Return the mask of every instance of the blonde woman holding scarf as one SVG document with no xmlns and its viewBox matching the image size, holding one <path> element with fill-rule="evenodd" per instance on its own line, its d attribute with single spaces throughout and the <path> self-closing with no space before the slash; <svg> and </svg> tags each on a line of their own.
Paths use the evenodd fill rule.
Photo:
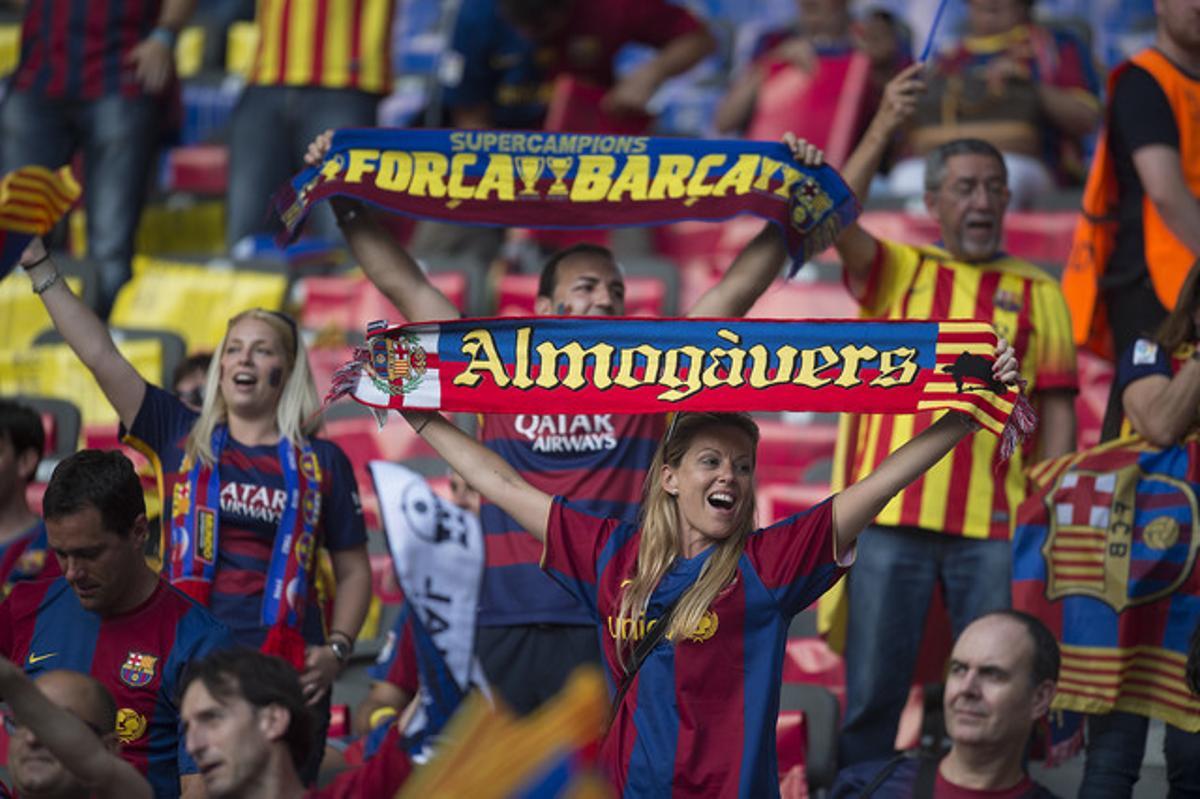
<svg viewBox="0 0 1200 799">
<path fill-rule="evenodd" d="M 318 401 L 304 348 L 293 322 L 283 314 L 255 309 L 233 317 L 209 367 L 201 412 L 190 411 L 171 393 L 146 383 L 117 349 L 105 324 L 69 290 L 40 241 L 33 241 L 20 259 L 59 332 L 95 378 L 137 446 L 158 460 L 164 482 L 162 518 L 168 527 L 163 576 L 202 604 L 230 628 L 238 642 L 283 657 L 297 668 L 309 702 L 320 707 L 319 739 L 323 750 L 330 687 L 348 657 L 370 602 L 370 574 L 365 531 L 354 475 L 346 456 L 334 443 L 316 438 Z M 315 551 L 321 545 L 330 550 L 338 587 L 327 635 L 314 589 Z M 319 767 L 319 751 L 305 771 L 314 778 Z"/>
<path fill-rule="evenodd" d="M 975 426 L 967 417 L 952 411 L 885 460 L 873 474 L 810 510 L 762 529 L 755 529 L 755 458 L 759 430 L 744 414 L 681 413 L 673 421 L 647 473 L 639 525 L 591 516 L 573 507 L 569 498 L 554 497 L 531 486 L 501 458 L 437 414 L 410 412 L 405 418 L 482 495 L 499 506 L 544 544 L 542 568 L 587 606 L 597 624 L 615 702 L 613 724 L 601 748 L 602 764 L 621 797 L 762 797 L 779 795 L 774 733 L 787 631 L 791 618 L 820 596 L 852 561 L 857 536 L 891 498 L 954 448 Z M 1001 341 L 993 373 L 1006 384 L 1015 384 L 1018 372 L 1014 351 Z"/>
</svg>

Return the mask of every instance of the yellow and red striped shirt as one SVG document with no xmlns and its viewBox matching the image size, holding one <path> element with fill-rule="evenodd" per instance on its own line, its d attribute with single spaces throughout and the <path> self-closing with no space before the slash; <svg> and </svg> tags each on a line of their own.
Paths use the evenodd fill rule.
<svg viewBox="0 0 1200 799">
<path fill-rule="evenodd" d="M 1014 347 L 1030 391 L 1077 390 L 1078 382 L 1069 315 L 1058 282 L 1028 262 L 1004 256 L 982 264 L 957 262 L 939 247 L 917 247 L 880 241 L 866 295 L 859 299 L 862 317 L 890 319 L 972 319 L 991 323 Z M 1032 453 L 1033 441 L 1002 465 L 995 462 L 999 438 L 991 435 L 976 435 L 968 438 L 886 506 L 875 521 L 888 526 L 911 526 L 972 538 L 1011 538 L 1016 509 L 1026 495 L 1025 465 Z M 834 471 L 837 488 L 854 482 L 871 473 L 885 457 L 933 423 L 943 412 L 925 412 L 912 415 L 842 414 Z"/>
<path fill-rule="evenodd" d="M 394 0 L 259 0 L 257 10 L 258 48 L 248 81 L 255 85 L 277 85 L 356 89 L 373 94 L 384 94 L 391 90 L 391 35 Z"/>
</svg>

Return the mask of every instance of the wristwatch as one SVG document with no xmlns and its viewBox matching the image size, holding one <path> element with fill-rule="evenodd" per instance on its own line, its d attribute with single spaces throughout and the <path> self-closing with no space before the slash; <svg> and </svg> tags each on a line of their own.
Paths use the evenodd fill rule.
<svg viewBox="0 0 1200 799">
<path fill-rule="evenodd" d="M 338 639 L 330 639 L 327 644 L 341 665 L 345 665 L 350 659 L 353 649 L 352 645 L 345 641 Z"/>
</svg>

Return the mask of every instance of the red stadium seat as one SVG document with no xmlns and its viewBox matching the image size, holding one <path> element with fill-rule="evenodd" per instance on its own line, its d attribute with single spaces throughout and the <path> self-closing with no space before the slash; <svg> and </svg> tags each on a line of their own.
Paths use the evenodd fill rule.
<svg viewBox="0 0 1200 799">
<path fill-rule="evenodd" d="M 832 459 L 837 436 L 837 425 L 823 424 L 798 425 L 772 420 L 759 420 L 760 439 L 757 455 L 757 474 L 760 485 L 795 484 L 803 482 L 806 472 L 818 462 Z"/>
<path fill-rule="evenodd" d="M 762 228 L 762 220 L 752 216 L 740 216 L 729 220 L 720 222 L 685 221 L 653 228 L 652 237 L 656 251 L 679 262 L 696 257 L 713 257 L 719 259 L 723 269 Z"/>
<path fill-rule="evenodd" d="M 300 322 L 303 327 L 315 330 L 331 329 L 363 332 L 369 322 L 382 319 L 397 323 L 405 321 L 399 312 L 367 278 L 360 276 L 313 276 L 300 281 L 302 296 Z M 467 289 L 467 276 L 460 272 L 438 272 L 430 275 L 430 282 L 461 311 L 465 308 Z"/>
<path fill-rule="evenodd" d="M 497 288 L 497 316 L 533 315 L 539 279 L 537 275 L 519 274 L 509 274 L 502 277 Z M 667 290 L 663 281 L 653 278 L 636 276 L 625 279 L 626 293 L 625 298 L 626 314 L 633 316 L 661 316 Z"/>
<path fill-rule="evenodd" d="M 747 314 L 747 318 L 778 319 L 856 319 L 860 308 L 841 283 L 823 282 L 777 281 L 759 299 Z"/>
<path fill-rule="evenodd" d="M 168 151 L 166 184 L 168 190 L 210 196 L 221 196 L 226 193 L 228 181 L 229 159 L 229 148 L 223 145 L 198 144 L 189 146 L 175 147 Z"/>
<path fill-rule="evenodd" d="M 856 52 L 819 57 L 815 71 L 810 73 L 789 64 L 768 64 L 767 75 L 759 90 L 753 114 L 745 138 L 776 141 L 788 130 L 823 149 L 827 160 L 834 165 L 841 165 L 850 153 L 865 113 L 870 65 L 866 55 Z"/>
<path fill-rule="evenodd" d="M 760 525 L 767 525 L 807 510 L 818 504 L 829 496 L 830 490 L 827 485 L 817 484 L 803 484 L 785 483 L 760 485 L 756 493 L 759 521 Z"/>
</svg>

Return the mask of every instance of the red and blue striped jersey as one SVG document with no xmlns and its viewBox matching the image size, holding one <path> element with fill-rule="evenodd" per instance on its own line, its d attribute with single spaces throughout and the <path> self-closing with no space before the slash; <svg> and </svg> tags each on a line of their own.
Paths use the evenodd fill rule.
<svg viewBox="0 0 1200 799">
<path fill-rule="evenodd" d="M 259 649 L 267 633 L 261 622 L 262 598 L 279 523 L 287 499 L 277 445 L 243 446 L 230 437 L 218 463 L 221 487 L 216 571 L 209 611 L 230 628 L 239 644 Z M 130 444 L 153 457 L 155 469 L 162 478 L 162 519 L 172 519 L 175 499 L 187 487 L 188 473 L 181 470 L 186 438 L 197 417 L 174 396 L 154 386 L 147 386 L 146 396 L 129 433 Z M 356 482 L 351 465 L 341 449 L 328 440 L 314 439 L 311 443 L 321 466 L 321 510 L 317 528 L 319 544 L 334 552 L 365 545 L 366 533 Z M 324 642 L 324 630 L 316 591 L 310 590 L 301 632 L 311 645 Z"/>
<path fill-rule="evenodd" d="M 47 532 L 43 522 L 39 520 L 36 524 L 13 540 L 0 545 L 0 599 L 6 596 L 17 582 L 35 579 L 46 579 L 58 576 L 61 572 L 56 559 L 48 554 Z"/>
<path fill-rule="evenodd" d="M 810 510 L 748 535 L 734 581 L 718 594 L 695 631 L 685 641 L 661 641 L 644 661 L 615 716 L 612 728 L 601 747 L 601 762 L 622 797 L 700 796 L 707 797 L 767 797 L 779 795 L 775 735 L 785 645 L 790 619 L 823 594 L 844 571 L 834 559 L 831 501 L 827 500 Z M 635 573 L 641 531 L 627 522 L 590 516 L 558 497 L 550 513 L 543 568 L 588 609 L 599 630 L 611 688 L 620 684 L 621 669 L 615 647 L 622 584 Z M 651 595 L 646 614 L 628 632 L 635 642 L 698 577 L 713 548 L 693 557 L 677 559 Z"/>
<path fill-rule="evenodd" d="M 163 581 L 139 607 L 118 616 L 104 618 L 83 608 L 65 578 L 20 583 L 0 606 L 0 652 L 34 677 L 45 671 L 68 669 L 90 674 L 108 688 L 117 705 L 117 732 L 122 744 L 120 755 L 148 778 L 158 798 L 180 796 L 179 775 L 198 771 L 186 751 L 179 727 L 178 691 L 187 663 L 233 643 L 228 630 L 209 613 Z"/>
<path fill-rule="evenodd" d="M 386 642 L 368 673 L 372 680 L 390 683 L 414 697 L 419 690 L 420 680 L 415 644 L 411 624 L 411 614 L 401 612 L 397 617 L 392 629 L 387 633 Z"/>
<path fill-rule="evenodd" d="M 575 414 L 485 415 L 480 422 L 481 441 L 511 465 L 525 480 L 546 493 L 571 497 L 575 507 L 600 516 L 636 521 L 645 474 L 664 431 L 664 415 Z M 543 623 L 589 625 L 593 620 L 587 609 L 540 570 L 541 545 L 496 505 L 483 502 L 480 517 L 485 543 L 486 568 L 480 597 L 479 623 L 484 627 Z"/>
<path fill-rule="evenodd" d="M 133 48 L 150 34 L 159 19 L 161 0 L 27 0 L 23 23 L 20 61 L 11 83 L 16 90 L 29 91 L 44 97 L 80 100 L 91 100 L 118 93 L 127 96 L 138 96 L 143 92 L 128 58 Z"/>
</svg>

